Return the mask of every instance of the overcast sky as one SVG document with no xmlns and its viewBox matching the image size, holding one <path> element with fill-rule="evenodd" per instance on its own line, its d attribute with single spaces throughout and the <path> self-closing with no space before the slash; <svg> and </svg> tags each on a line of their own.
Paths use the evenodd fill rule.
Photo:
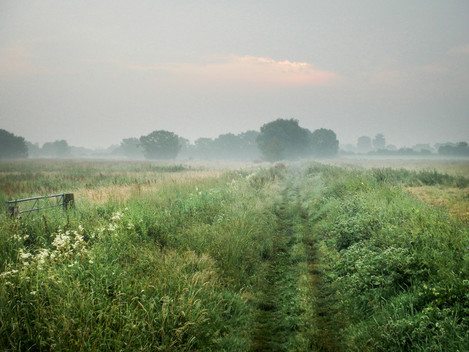
<svg viewBox="0 0 469 352">
<path fill-rule="evenodd" d="M 469 140 L 469 1 L 431 0 L 256 1 L 252 0 L 134 1 L 42 1 L 0 0 L 0 126 L 33 142 L 42 142 L 65 139 L 72 145 L 96 147 L 119 143 L 122 138 L 143 135 L 157 129 L 167 129 L 192 140 L 202 136 L 214 137 L 222 133 L 258 129 L 263 123 L 279 118 L 297 118 L 301 125 L 312 130 L 323 127 L 334 129 L 342 143 L 355 142 L 359 136 L 384 133 L 388 143 L 411 146 L 416 143 Z"/>
</svg>

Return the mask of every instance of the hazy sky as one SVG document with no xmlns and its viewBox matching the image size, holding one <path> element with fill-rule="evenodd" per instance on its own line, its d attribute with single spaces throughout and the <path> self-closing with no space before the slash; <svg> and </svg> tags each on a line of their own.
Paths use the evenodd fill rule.
<svg viewBox="0 0 469 352">
<path fill-rule="evenodd" d="M 119 143 L 122 138 L 146 134 L 157 129 L 167 129 L 192 140 L 203 136 L 214 137 L 222 133 L 258 129 L 263 123 L 279 118 L 297 118 L 301 125 L 312 130 L 322 127 L 334 129 L 342 143 L 355 142 L 358 136 L 383 132 L 389 143 L 409 146 L 419 142 L 457 141 L 469 139 L 469 1 L 436 0 L 286 1 L 223 0 L 163 1 L 40 1 L 0 0 L 0 127 L 38 143 L 65 138 L 72 145 L 96 147 Z"/>
</svg>

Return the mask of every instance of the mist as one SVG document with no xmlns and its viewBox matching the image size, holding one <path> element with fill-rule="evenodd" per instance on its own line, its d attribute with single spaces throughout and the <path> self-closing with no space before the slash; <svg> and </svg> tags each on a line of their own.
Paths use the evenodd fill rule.
<svg viewBox="0 0 469 352">
<path fill-rule="evenodd" d="M 0 127 L 39 145 L 65 139 L 71 146 L 104 149 L 120 144 L 123 139 L 146 135 L 155 130 L 169 130 L 192 142 L 203 137 L 215 139 L 220 135 L 256 130 L 269 121 L 294 118 L 311 131 L 322 128 L 333 129 L 342 145 L 355 144 L 358 138 L 382 133 L 397 148 L 425 144 L 466 141 L 469 133 L 469 4 L 465 1 L 440 2 L 414 1 L 379 1 L 308 1 L 232 2 L 199 1 L 195 4 L 155 1 L 102 1 L 98 3 L 46 1 L 3 1 L 0 5 L 0 94 Z"/>
</svg>

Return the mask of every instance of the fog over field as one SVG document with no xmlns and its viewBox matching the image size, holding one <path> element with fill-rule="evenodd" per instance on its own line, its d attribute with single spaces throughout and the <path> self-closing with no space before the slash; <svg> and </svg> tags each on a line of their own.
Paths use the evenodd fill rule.
<svg viewBox="0 0 469 352">
<path fill-rule="evenodd" d="M 0 0 L 0 351 L 178 352 L 207 351 L 248 352 L 448 351 L 469 351 L 469 0 L 314 0 L 99 0 Z"/>
<path fill-rule="evenodd" d="M 466 141 L 469 135 L 469 1 L 428 1 L 422 0 L 366 1 L 211 1 L 31 1 L 1 0 L 0 5 L 0 127 L 38 144 L 64 139 L 72 146 L 103 147 L 120 143 L 122 139 L 146 135 L 155 130 L 168 130 L 191 141 L 204 137 L 214 138 L 221 134 L 258 130 L 263 124 L 279 118 L 299 120 L 300 125 L 313 131 L 320 128 L 334 130 L 341 145 L 356 144 L 357 138 L 383 133 L 389 143 L 399 147 L 425 143 Z"/>
</svg>

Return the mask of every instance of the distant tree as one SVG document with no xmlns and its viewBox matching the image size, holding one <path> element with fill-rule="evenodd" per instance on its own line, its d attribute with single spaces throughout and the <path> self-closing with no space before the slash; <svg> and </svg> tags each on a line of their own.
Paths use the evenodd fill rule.
<svg viewBox="0 0 469 352">
<path fill-rule="evenodd" d="M 246 160 L 260 157 L 259 156 L 259 150 L 257 146 L 256 139 L 259 134 L 257 131 L 247 131 L 236 135 L 232 133 L 221 134 L 216 139 L 204 138 L 200 138 L 195 141 L 194 144 L 188 147 L 191 151 L 191 155 L 203 159 L 214 159 L 237 160 Z"/>
<path fill-rule="evenodd" d="M 412 149 L 419 152 L 426 151 L 430 152 L 434 152 L 434 150 L 432 146 L 429 145 L 431 144 L 417 144 L 413 146 Z"/>
<path fill-rule="evenodd" d="M 321 157 L 329 157 L 337 155 L 338 151 L 339 142 L 334 131 L 327 129 L 322 128 L 314 131 L 311 135 L 311 150 L 313 155 Z"/>
<path fill-rule="evenodd" d="M 194 143 L 194 151 L 197 158 L 204 159 L 210 159 L 214 157 L 214 151 L 213 153 L 214 147 L 213 148 L 214 143 L 214 140 L 210 138 L 202 137 L 203 138 L 198 138 Z"/>
<path fill-rule="evenodd" d="M 373 147 L 377 150 L 385 149 L 386 143 L 384 135 L 382 133 L 378 133 L 373 140 Z"/>
<path fill-rule="evenodd" d="M 360 153 L 366 153 L 372 150 L 372 142 L 370 137 L 366 136 L 362 136 L 358 138 L 357 143 L 357 148 Z"/>
<path fill-rule="evenodd" d="M 25 139 L 23 137 L 17 136 L 5 130 L 0 129 L 0 159 L 28 158 L 28 151 Z"/>
<path fill-rule="evenodd" d="M 43 145 L 41 150 L 41 154 L 48 157 L 55 157 L 62 158 L 69 157 L 71 153 L 71 149 L 66 140 L 57 140 L 53 142 L 48 142 Z"/>
<path fill-rule="evenodd" d="M 242 151 L 243 159 L 256 158 L 260 157 L 260 153 L 256 140 L 260 133 L 257 131 L 252 130 L 248 130 L 248 131 L 242 133 L 238 135 L 241 141 L 242 147 Z"/>
<path fill-rule="evenodd" d="M 32 158 L 36 158 L 41 156 L 41 149 L 38 143 L 34 143 L 34 144 L 28 141 L 26 141 L 26 144 L 28 152 L 28 156 Z"/>
<path fill-rule="evenodd" d="M 469 147 L 467 142 L 460 142 L 455 145 L 453 144 L 448 144 L 439 146 L 438 151 L 438 153 L 442 155 L 455 156 L 469 156 Z"/>
<path fill-rule="evenodd" d="M 237 159 L 242 153 L 242 141 L 239 136 L 235 135 L 232 133 L 225 134 L 221 134 L 214 140 L 213 145 L 215 155 L 220 159 Z"/>
<path fill-rule="evenodd" d="M 299 126 L 298 120 L 292 119 L 279 119 L 265 124 L 260 128 L 260 133 L 256 140 L 259 148 L 265 159 L 271 161 L 286 159 L 296 158 L 307 154 L 310 144 L 310 138 L 311 132 L 308 130 Z"/>
<path fill-rule="evenodd" d="M 172 132 L 167 131 L 163 130 L 157 130 L 145 136 L 140 136 L 140 142 L 142 146 L 144 155 L 148 159 L 174 159 L 177 155 L 181 148 L 180 140 L 179 136 Z"/>
<path fill-rule="evenodd" d="M 118 151 L 124 155 L 129 158 L 137 158 L 143 156 L 142 146 L 141 148 L 140 140 L 137 138 L 131 137 L 133 138 L 127 138 L 122 140 L 118 149 Z"/>
</svg>

